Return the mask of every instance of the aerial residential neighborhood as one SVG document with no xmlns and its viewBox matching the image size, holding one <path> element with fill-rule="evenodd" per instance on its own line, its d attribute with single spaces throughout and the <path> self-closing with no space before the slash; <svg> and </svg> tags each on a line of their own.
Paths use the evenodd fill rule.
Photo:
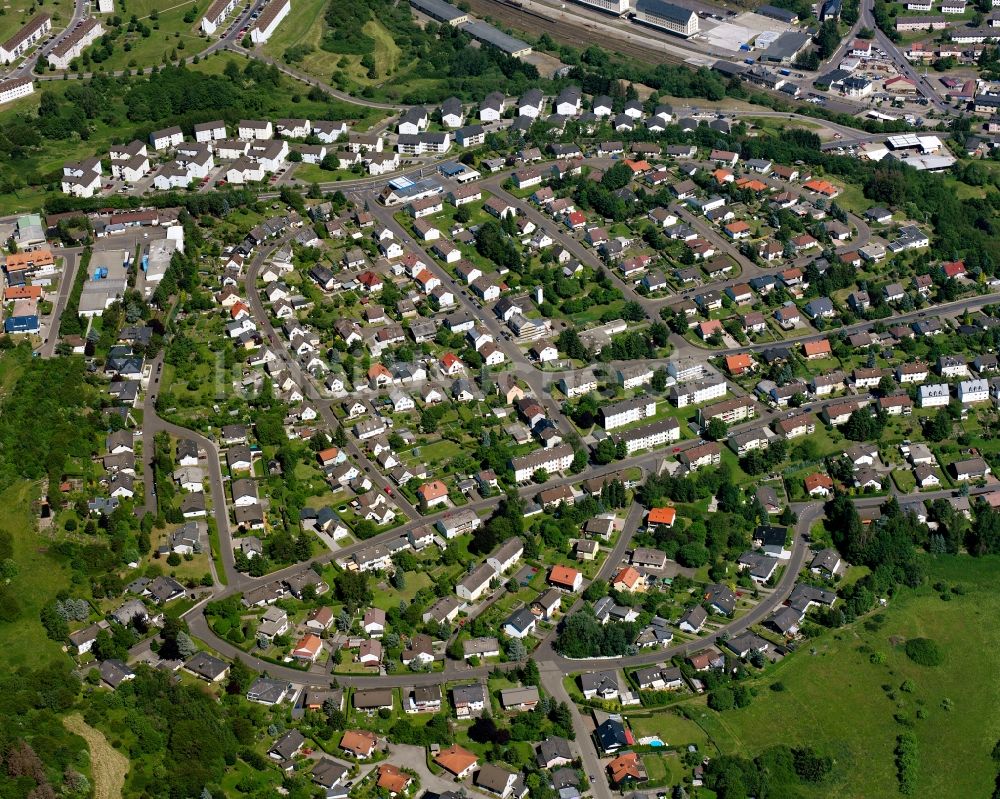
<svg viewBox="0 0 1000 799">
<path fill-rule="evenodd" d="M 0 784 L 11 797 L 222 797 L 636 799 L 786 796 L 988 796 L 998 779 L 990 674 L 996 672 L 996 556 L 1000 554 L 1000 247 L 997 236 L 1000 83 L 993 10 L 970 5 L 837 0 L 752 8 L 646 0 L 364 2 L 216 0 L 204 7 L 53 0 L 0 15 L 0 635 L 5 690 Z"/>
</svg>

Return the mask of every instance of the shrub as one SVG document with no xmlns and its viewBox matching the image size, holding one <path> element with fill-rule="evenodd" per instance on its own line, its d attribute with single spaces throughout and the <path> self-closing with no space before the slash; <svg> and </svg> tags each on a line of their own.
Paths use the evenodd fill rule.
<svg viewBox="0 0 1000 799">
<path fill-rule="evenodd" d="M 905 652 L 909 658 L 920 665 L 932 667 L 940 665 L 944 659 L 943 653 L 938 645 L 933 640 L 925 638 L 915 638 L 907 641 L 905 645 Z"/>
</svg>

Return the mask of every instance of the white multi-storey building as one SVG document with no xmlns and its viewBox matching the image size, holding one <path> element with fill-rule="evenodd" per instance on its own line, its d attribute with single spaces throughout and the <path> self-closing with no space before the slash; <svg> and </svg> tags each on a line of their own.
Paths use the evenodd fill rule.
<svg viewBox="0 0 1000 799">
<path fill-rule="evenodd" d="M 614 436 L 615 441 L 623 441 L 628 455 L 641 450 L 654 449 L 668 443 L 680 440 L 681 432 L 679 422 L 673 416 L 653 423 L 634 428 Z"/>
<path fill-rule="evenodd" d="M 958 388 L 958 399 L 963 404 L 971 404 L 989 401 L 989 382 L 985 379 L 974 379 L 960 382 Z"/>
<path fill-rule="evenodd" d="M 39 14 L 26 24 L 15 34 L 0 46 L 0 63 L 9 64 L 23 55 L 46 36 L 51 30 L 51 19 L 48 14 Z"/>
<path fill-rule="evenodd" d="M 921 408 L 936 407 L 946 406 L 949 402 L 950 398 L 950 393 L 948 385 L 944 383 L 938 384 L 930 384 L 921 386 L 919 390 L 919 403 Z"/>
<path fill-rule="evenodd" d="M 641 420 L 656 415 L 656 401 L 650 397 L 641 397 L 613 403 L 600 409 L 604 429 L 609 431 Z"/>
<path fill-rule="evenodd" d="M 670 390 L 670 400 L 679 408 L 699 404 L 724 397 L 727 392 L 726 381 L 720 377 L 712 377 L 701 380 L 677 385 Z"/>
<path fill-rule="evenodd" d="M 280 23 L 291 11 L 291 0 L 271 0 L 266 6 L 255 24 L 250 31 L 251 40 L 255 44 L 262 44 L 267 42 Z"/>
<path fill-rule="evenodd" d="M 34 83 L 30 77 L 23 77 L 0 82 L 0 104 L 4 104 L 29 95 L 34 92 Z"/>
<path fill-rule="evenodd" d="M 699 26 L 697 14 L 692 10 L 661 0 L 638 0 L 635 7 L 635 19 L 646 24 L 663 29 L 681 36 L 688 37 L 698 32 Z"/>
<path fill-rule="evenodd" d="M 549 473 L 565 471 L 571 465 L 574 453 L 573 448 L 567 444 L 563 444 L 547 449 L 541 449 L 523 456 L 511 458 L 511 466 L 514 471 L 516 482 L 522 482 L 530 479 L 537 470 L 544 470 Z"/>
<path fill-rule="evenodd" d="M 86 48 L 104 34 L 104 28 L 96 18 L 90 17 L 81 23 L 55 47 L 48 55 L 48 62 L 53 68 L 65 70 L 69 68 L 72 60 L 80 56 Z"/>
<path fill-rule="evenodd" d="M 201 28 L 205 34 L 210 36 L 214 34 L 218 28 L 228 16 L 239 4 L 238 0 L 215 0 L 209 6 L 201 21 Z"/>
</svg>

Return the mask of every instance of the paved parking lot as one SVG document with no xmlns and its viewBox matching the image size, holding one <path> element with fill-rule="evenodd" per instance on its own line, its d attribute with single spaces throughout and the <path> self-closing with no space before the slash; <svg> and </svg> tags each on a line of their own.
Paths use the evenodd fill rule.
<svg viewBox="0 0 1000 799">
<path fill-rule="evenodd" d="M 715 23 L 710 20 L 700 20 L 701 30 L 697 36 L 716 48 L 736 52 L 740 50 L 740 45 L 750 41 L 760 34 L 768 31 L 780 33 L 796 29 L 792 26 L 749 11 L 723 22 Z"/>
</svg>

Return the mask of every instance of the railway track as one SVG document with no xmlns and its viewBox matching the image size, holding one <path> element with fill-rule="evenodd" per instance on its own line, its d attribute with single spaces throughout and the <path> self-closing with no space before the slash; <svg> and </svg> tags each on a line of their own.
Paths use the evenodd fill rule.
<svg viewBox="0 0 1000 799">
<path fill-rule="evenodd" d="M 470 9 L 481 18 L 487 16 L 516 31 L 529 32 L 535 36 L 546 32 L 555 41 L 583 49 L 596 44 L 603 48 L 640 61 L 656 64 L 684 64 L 683 59 L 665 51 L 616 38 L 611 40 L 594 30 L 586 23 L 575 24 L 556 21 L 520 5 L 514 0 L 469 0 Z"/>
</svg>

